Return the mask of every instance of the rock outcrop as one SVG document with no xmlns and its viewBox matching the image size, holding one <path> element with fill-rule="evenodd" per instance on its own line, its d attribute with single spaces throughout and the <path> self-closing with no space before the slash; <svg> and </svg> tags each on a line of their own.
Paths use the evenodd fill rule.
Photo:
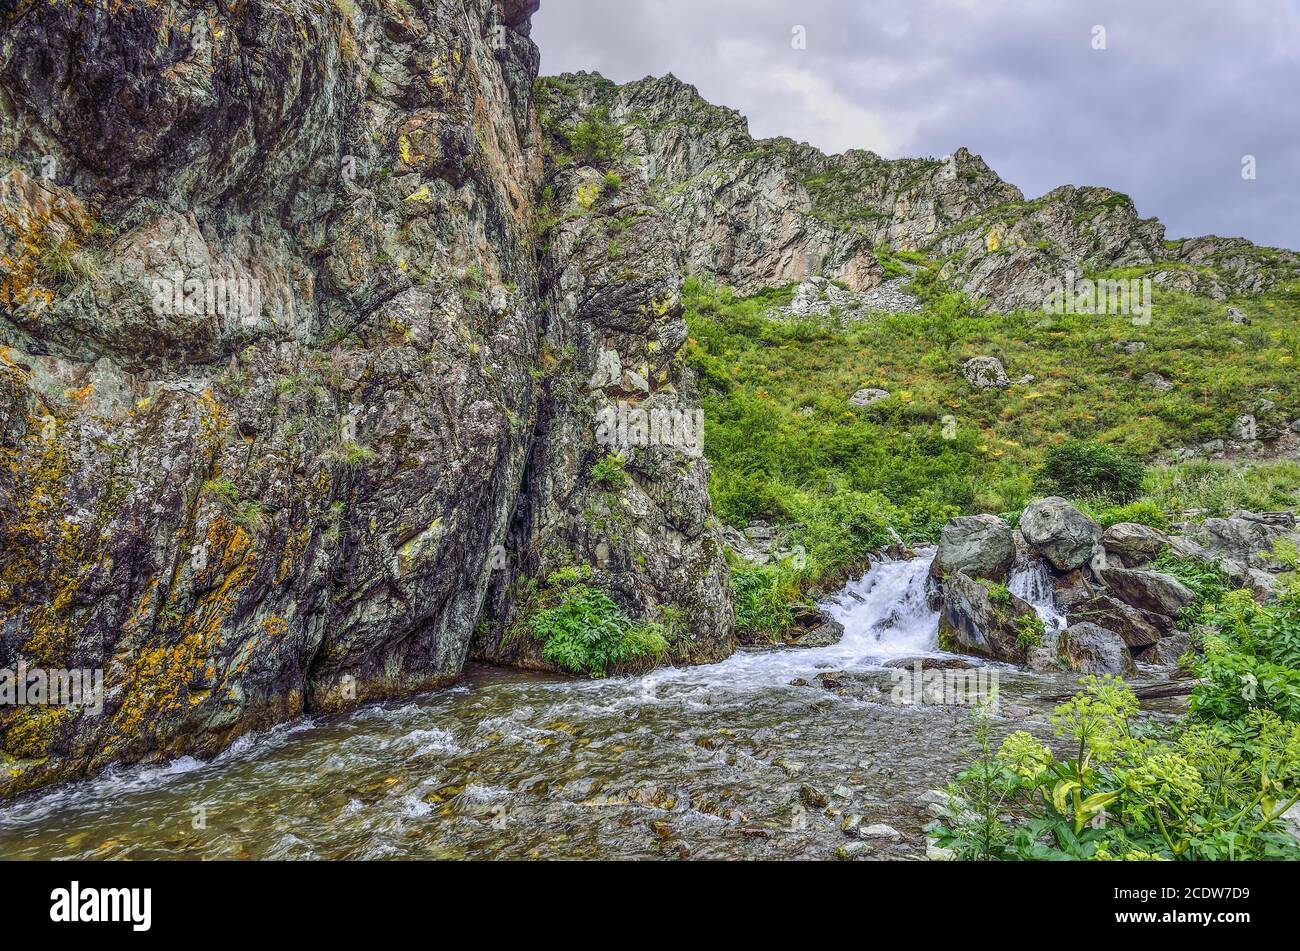
<svg viewBox="0 0 1300 951">
<path fill-rule="evenodd" d="M 618 85 L 595 73 L 578 72 L 545 80 L 545 121 L 560 127 L 574 127 L 585 117 L 600 115 L 619 128 L 624 149 L 660 195 L 685 250 L 687 270 L 710 275 L 743 293 L 813 278 L 832 279 L 854 294 L 879 286 L 889 275 L 876 249 L 916 253 L 933 264 L 942 280 L 997 309 L 1042 308 L 1053 290 L 1083 275 L 1120 267 L 1146 267 L 1153 283 L 1222 299 L 1229 294 L 1254 294 L 1280 285 L 1300 274 L 1300 257 L 1290 251 L 1259 248 L 1244 240 L 1206 237 L 1166 243 L 1164 225 L 1139 216 L 1129 197 L 1106 188 L 1063 186 L 1031 201 L 964 147 L 940 158 L 887 160 L 864 149 L 831 156 L 786 138 L 755 140 L 739 112 L 705 102 L 694 88 L 671 75 Z"/>
<path fill-rule="evenodd" d="M 1004 581 L 1015 557 L 1016 549 L 1013 531 L 1005 522 L 993 515 L 976 515 L 951 519 L 941 531 L 939 545 L 929 573 L 937 578 L 952 573 L 963 572 L 973 577 L 999 582 Z"/>
<path fill-rule="evenodd" d="M 1232 517 L 1183 526 L 1185 534 L 1170 534 L 1136 523 L 1117 523 L 1104 531 L 1065 499 L 1049 498 L 1032 503 L 1021 514 L 1018 533 L 993 515 L 953 518 L 945 525 L 930 573 L 931 600 L 940 613 L 940 642 L 949 649 L 1028 665 L 1037 670 L 1068 669 L 1131 676 L 1134 660 L 1170 668 L 1197 645 L 1191 635 L 1178 629 L 1185 610 L 1197 604 L 1197 593 L 1167 571 L 1159 570 L 1166 552 L 1177 560 L 1198 561 L 1219 571 L 1226 582 L 1248 590 L 1261 602 L 1272 598 L 1277 574 L 1289 570 L 1290 558 L 1273 548 L 1295 540 L 1295 518 L 1288 513 L 1234 513 Z M 1036 607 L 1045 619 L 1038 632 L 1023 619 Z M 1032 607 L 1014 592 L 1033 600 Z"/>
<path fill-rule="evenodd" d="M 109 763 L 217 753 L 243 732 L 291 717 L 439 686 L 458 676 L 477 628 L 487 654 L 512 615 L 506 594 L 562 562 L 585 561 L 624 612 L 653 622 L 669 611 L 683 633 L 676 659 L 715 659 L 731 650 L 730 592 L 710 522 L 703 463 L 690 440 L 630 440 L 618 489 L 593 481 L 592 466 L 615 448 L 599 443 L 597 415 L 623 400 L 689 417 L 699 406 L 675 353 L 686 337 L 676 290 L 681 271 L 670 231 L 635 181 L 620 195 L 585 165 L 547 166 L 532 93 L 539 52 L 526 34 L 536 0 L 364 0 L 306 8 L 262 0 L 217 8 L 187 0 L 143 4 L 38 4 L 6 19 L 0 45 L 0 531 L 0 665 L 104 670 L 103 712 L 26 706 L 0 711 L 0 794 L 79 775 Z M 601 232 L 616 221 L 640 251 L 634 274 Z M 565 223 L 548 223 L 555 201 L 565 203 Z"/>
<path fill-rule="evenodd" d="M 1037 620 L 1035 608 L 1004 589 L 996 596 L 990 589 L 965 573 L 946 576 L 942 584 L 940 602 L 939 643 L 942 648 L 1013 663 L 1024 663 L 1029 649 L 1034 646 L 1031 639 L 1025 637 L 1025 619 Z"/>
<path fill-rule="evenodd" d="M 1081 567 L 1090 560 L 1102 533 L 1097 523 L 1065 500 L 1057 497 L 1049 497 L 1030 504 L 1021 515 L 1019 527 L 1027 542 L 1043 554 L 1058 571 L 1068 571 Z"/>
</svg>

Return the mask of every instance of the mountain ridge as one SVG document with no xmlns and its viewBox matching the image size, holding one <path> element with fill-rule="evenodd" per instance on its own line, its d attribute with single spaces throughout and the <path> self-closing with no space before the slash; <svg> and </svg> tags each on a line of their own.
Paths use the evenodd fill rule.
<svg viewBox="0 0 1300 951">
<path fill-rule="evenodd" d="M 594 109 L 621 130 L 628 153 L 640 162 L 646 182 L 667 189 L 663 199 L 687 251 L 688 269 L 713 275 L 742 293 L 817 275 L 844 282 L 853 291 L 878 285 L 883 277 L 875 247 L 922 254 L 937 263 L 941 279 L 1000 310 L 1042 306 L 1048 284 L 1072 271 L 1081 276 L 1119 268 L 1146 267 L 1154 284 L 1223 299 L 1233 293 L 1255 294 L 1300 276 L 1300 257 L 1292 250 L 1258 246 L 1243 238 L 1204 236 L 1168 241 L 1159 219 L 1139 217 L 1131 197 L 1103 186 L 1061 185 L 1032 200 L 997 175 L 982 158 L 963 147 L 943 159 L 885 159 L 865 148 L 831 155 L 787 137 L 754 139 L 741 112 L 705 101 L 696 87 L 671 74 L 619 84 L 586 70 L 540 79 L 542 114 L 561 127 L 573 126 Z M 771 241 L 753 240 L 762 223 L 775 232 Z"/>
</svg>

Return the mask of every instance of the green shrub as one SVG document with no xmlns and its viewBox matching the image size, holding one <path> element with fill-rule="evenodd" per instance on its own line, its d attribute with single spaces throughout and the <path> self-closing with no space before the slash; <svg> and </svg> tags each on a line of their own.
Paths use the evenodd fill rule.
<svg viewBox="0 0 1300 951">
<path fill-rule="evenodd" d="M 1009 735 L 993 757 L 986 738 L 973 764 L 960 774 L 952 787 L 947 820 L 937 829 L 939 844 L 956 850 L 961 857 L 990 859 L 1199 860 L 1300 858 L 1300 847 L 1279 818 L 1300 796 L 1300 724 L 1284 721 L 1271 711 L 1254 710 L 1238 721 L 1222 724 L 1183 724 L 1169 738 L 1156 738 L 1132 722 L 1139 708 L 1131 689 L 1120 678 L 1086 677 L 1083 691 L 1056 708 L 1049 721 L 1073 757 L 1059 760 L 1051 749 L 1023 730 Z M 1007 826 L 1000 817 L 1009 814 L 1019 816 Z"/>
<path fill-rule="evenodd" d="M 1042 644 L 1045 636 L 1045 625 L 1040 615 L 1036 612 L 1023 615 L 1017 620 L 1017 646 L 1024 650 L 1035 648 Z"/>
<path fill-rule="evenodd" d="M 592 477 L 595 482 L 612 490 L 624 488 L 629 484 L 630 479 L 625 470 L 626 466 L 626 458 L 620 453 L 613 453 L 606 456 L 593 465 L 591 472 Z"/>
<path fill-rule="evenodd" d="M 1197 600 L 1183 610 L 1180 619 L 1184 626 L 1191 627 L 1201 621 L 1203 615 L 1215 609 L 1232 588 L 1229 581 L 1218 566 L 1202 560 L 1181 557 L 1166 547 L 1151 564 L 1152 569 L 1171 575 L 1179 580 L 1196 594 Z"/>
<path fill-rule="evenodd" d="M 798 570 L 789 562 L 759 565 L 735 559 L 730 568 L 730 578 L 735 600 L 735 621 L 738 636 L 745 642 L 777 642 L 791 625 L 793 618 L 792 606 L 801 600 Z"/>
<path fill-rule="evenodd" d="M 604 592 L 579 582 L 565 589 L 556 605 L 536 611 L 529 619 L 529 628 L 542 646 L 542 658 L 565 670 L 601 678 L 612 667 L 654 661 L 666 654 L 668 645 L 659 626 L 632 621 Z"/>
<path fill-rule="evenodd" d="M 1152 500 L 1142 499 L 1120 506 L 1099 508 L 1095 516 L 1104 529 L 1120 523 L 1132 523 L 1144 525 L 1163 531 L 1168 530 L 1170 526 L 1170 521 L 1165 511 Z"/>
<path fill-rule="evenodd" d="M 1143 485 L 1144 467 L 1137 459 L 1109 447 L 1086 441 L 1070 441 L 1048 451 L 1038 474 L 1038 487 L 1044 491 L 1070 498 L 1099 498 L 1121 503 L 1130 502 L 1140 494 Z"/>
<path fill-rule="evenodd" d="M 592 108 L 578 125 L 574 127 L 567 137 L 574 158 L 585 163 L 603 164 L 614 161 L 623 153 L 623 139 L 619 128 L 610 121 L 608 109 L 599 105 Z"/>
</svg>

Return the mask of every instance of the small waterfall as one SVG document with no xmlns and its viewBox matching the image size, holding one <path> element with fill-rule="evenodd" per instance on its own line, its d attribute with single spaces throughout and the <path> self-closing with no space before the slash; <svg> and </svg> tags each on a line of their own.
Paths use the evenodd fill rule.
<svg viewBox="0 0 1300 951">
<path fill-rule="evenodd" d="M 1018 558 L 1010 573 L 1008 587 L 1010 592 L 1033 606 L 1050 632 L 1063 630 L 1067 625 L 1067 618 L 1056 609 L 1051 575 L 1045 561 L 1033 557 L 1026 559 Z"/>
<path fill-rule="evenodd" d="M 828 614 L 845 627 L 842 649 L 866 656 L 899 655 L 930 652 L 937 649 L 938 613 L 929 606 L 926 588 L 928 575 L 936 551 L 930 550 L 912 559 L 878 562 L 862 577 L 846 585 L 838 595 L 823 605 Z"/>
</svg>

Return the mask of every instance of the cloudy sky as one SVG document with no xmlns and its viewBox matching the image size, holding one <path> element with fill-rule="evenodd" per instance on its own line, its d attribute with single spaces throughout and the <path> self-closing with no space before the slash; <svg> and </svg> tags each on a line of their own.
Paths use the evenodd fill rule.
<svg viewBox="0 0 1300 951">
<path fill-rule="evenodd" d="M 1060 184 L 1102 184 L 1129 193 L 1143 216 L 1160 216 L 1172 237 L 1215 233 L 1300 249 L 1300 0 L 640 0 L 543 0 L 532 33 L 541 48 L 544 74 L 591 68 L 619 82 L 670 72 L 698 87 L 705 99 L 741 110 L 756 136 L 787 135 L 833 152 L 861 146 L 887 157 L 945 155 L 964 144 L 1032 198 Z M 1254 155 L 1256 178 L 1243 179 L 1243 157 Z M 794 28 L 803 27 L 807 48 L 793 49 Z"/>
</svg>

